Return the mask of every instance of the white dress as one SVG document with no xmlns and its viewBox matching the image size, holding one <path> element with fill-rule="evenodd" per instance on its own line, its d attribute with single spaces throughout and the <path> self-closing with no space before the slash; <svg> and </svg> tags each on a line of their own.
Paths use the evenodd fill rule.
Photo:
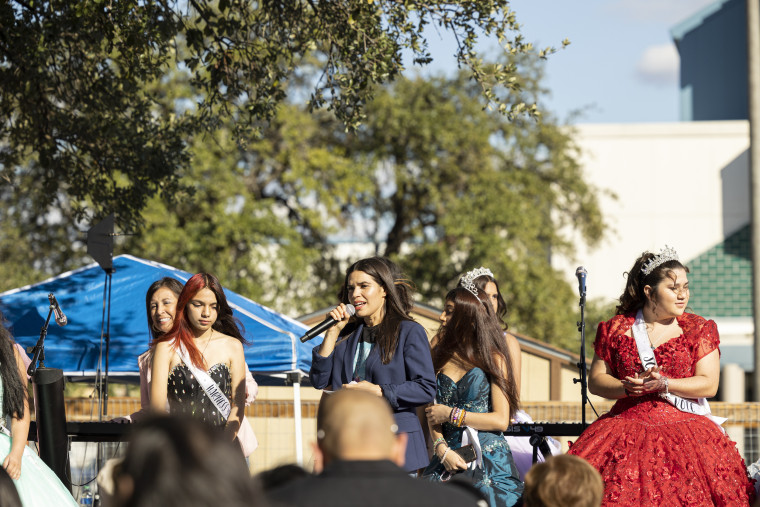
<svg viewBox="0 0 760 507">
<path fill-rule="evenodd" d="M 57 476 L 27 444 L 24 449 L 22 457 L 21 474 L 20 478 L 14 481 L 24 507 L 77 507 L 77 504 L 70 492 L 62 483 Z M 11 417 L 5 416 L 0 419 L 3 426 L 0 436 L 0 466 L 10 452 L 12 439 L 9 431 Z M 3 405 L 3 395 L 2 380 L 0 377 L 0 410 Z"/>
</svg>

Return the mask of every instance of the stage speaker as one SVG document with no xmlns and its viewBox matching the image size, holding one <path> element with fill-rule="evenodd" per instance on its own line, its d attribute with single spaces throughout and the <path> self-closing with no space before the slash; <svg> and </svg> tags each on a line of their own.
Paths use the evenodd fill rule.
<svg viewBox="0 0 760 507">
<path fill-rule="evenodd" d="M 69 445 L 66 430 L 66 420 L 64 400 L 64 378 L 62 369 L 39 367 L 32 378 L 33 385 L 38 445 L 40 457 L 54 472 L 66 487 L 71 491 L 70 468 L 68 457 Z"/>
</svg>

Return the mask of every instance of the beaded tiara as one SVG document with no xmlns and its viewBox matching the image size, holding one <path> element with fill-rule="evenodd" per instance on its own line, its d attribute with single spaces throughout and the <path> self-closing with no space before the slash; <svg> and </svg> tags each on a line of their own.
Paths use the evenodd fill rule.
<svg viewBox="0 0 760 507">
<path fill-rule="evenodd" d="M 490 269 L 481 266 L 481 267 L 467 272 L 467 273 L 460 278 L 459 285 L 469 291 L 477 297 L 478 296 L 478 292 L 474 282 L 474 280 L 481 276 L 486 276 L 493 277 L 493 274 Z"/>
<path fill-rule="evenodd" d="M 664 263 L 672 260 L 679 261 L 678 253 L 671 247 L 666 245 L 662 250 L 646 263 L 642 266 L 641 270 L 644 275 L 645 276 L 649 275 L 652 271 Z"/>
</svg>

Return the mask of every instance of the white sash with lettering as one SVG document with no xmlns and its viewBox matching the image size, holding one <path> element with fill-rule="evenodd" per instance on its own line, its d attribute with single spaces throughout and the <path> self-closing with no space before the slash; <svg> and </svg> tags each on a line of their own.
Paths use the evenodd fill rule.
<svg viewBox="0 0 760 507">
<path fill-rule="evenodd" d="M 231 406 L 229 400 L 219 387 L 210 377 L 206 372 L 194 366 L 190 360 L 183 346 L 181 344 L 177 351 L 179 357 L 195 377 L 209 398 L 222 415 L 226 421 L 231 411 Z"/>
<path fill-rule="evenodd" d="M 657 365 L 653 350 L 648 335 L 645 322 L 643 318 L 643 311 L 639 310 L 632 328 L 632 332 L 644 370 L 647 370 Z M 680 397 L 671 393 L 660 393 L 660 396 L 664 398 L 678 409 L 685 412 L 708 417 L 719 426 L 728 419 L 726 418 L 712 416 L 709 404 L 706 398 L 699 398 L 695 400 Z"/>
</svg>

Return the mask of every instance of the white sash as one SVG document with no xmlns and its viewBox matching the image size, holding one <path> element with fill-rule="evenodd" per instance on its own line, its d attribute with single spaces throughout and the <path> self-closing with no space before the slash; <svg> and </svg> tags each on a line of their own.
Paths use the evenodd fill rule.
<svg viewBox="0 0 760 507">
<path fill-rule="evenodd" d="M 467 468 L 472 469 L 479 468 L 483 469 L 482 460 L 482 451 L 479 442 L 478 435 L 478 431 L 468 426 L 465 426 L 462 436 L 462 447 L 472 443 L 476 453 L 476 460 L 469 463 Z"/>
<path fill-rule="evenodd" d="M 208 397 L 223 416 L 226 421 L 231 411 L 231 406 L 229 400 L 219 387 L 210 377 L 206 372 L 194 366 L 187 355 L 183 345 L 181 343 L 177 350 L 178 356 L 196 378 Z"/>
<path fill-rule="evenodd" d="M 643 316 L 642 310 L 639 310 L 632 328 L 632 332 L 644 370 L 657 366 L 654 352 L 651 345 Z M 726 418 L 712 416 L 709 404 L 706 398 L 699 398 L 695 400 L 680 397 L 671 393 L 660 393 L 660 396 L 664 398 L 678 409 L 684 412 L 705 416 L 709 418 L 719 426 L 728 419 Z"/>
</svg>

